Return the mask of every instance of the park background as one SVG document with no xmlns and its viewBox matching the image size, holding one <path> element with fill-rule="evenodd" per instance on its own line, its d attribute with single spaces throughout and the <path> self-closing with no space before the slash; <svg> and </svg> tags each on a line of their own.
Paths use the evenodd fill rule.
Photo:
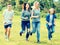
<svg viewBox="0 0 60 45">
<path fill-rule="evenodd" d="M 0 0 L 0 45 L 60 45 L 60 0 Z M 36 43 L 36 34 L 34 34 L 31 36 L 30 37 L 28 43 L 25 39 L 25 36 L 26 32 L 25 35 L 24 33 L 22 37 L 19 36 L 19 33 L 21 29 L 21 19 L 20 19 L 22 8 L 22 4 L 26 2 L 30 3 L 31 6 L 33 6 L 34 1 L 39 1 L 40 2 L 40 6 L 41 12 L 40 11 L 41 19 L 40 18 L 41 22 L 40 32 L 41 38 L 40 36 L 41 43 L 40 44 Z M 4 27 L 3 24 L 4 26 L 3 21 L 3 15 L 2 17 L 3 12 L 6 8 L 7 4 L 10 4 L 8 3 L 12 4 L 14 12 L 13 25 L 12 24 L 11 35 L 10 40 L 8 43 L 4 38 Z M 46 15 L 48 11 L 51 7 L 55 9 L 56 11 L 56 16 L 57 16 L 55 30 L 55 34 L 54 32 L 53 37 L 51 41 L 52 42 L 49 42 L 47 36 L 48 38 L 48 33 L 46 27 L 46 20 L 45 22 Z M 32 30 L 32 27 L 31 28 Z"/>
</svg>

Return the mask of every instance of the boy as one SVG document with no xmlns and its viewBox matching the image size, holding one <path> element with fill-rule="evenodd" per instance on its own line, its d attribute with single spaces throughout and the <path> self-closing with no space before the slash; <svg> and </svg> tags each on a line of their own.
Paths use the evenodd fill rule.
<svg viewBox="0 0 60 45">
<path fill-rule="evenodd" d="M 12 21 L 14 13 L 14 11 L 12 9 L 12 5 L 8 4 L 10 5 L 7 5 L 7 9 L 3 12 L 4 22 L 5 33 L 5 37 L 7 40 L 8 41 L 10 36 L 10 32 L 12 25 Z"/>
</svg>

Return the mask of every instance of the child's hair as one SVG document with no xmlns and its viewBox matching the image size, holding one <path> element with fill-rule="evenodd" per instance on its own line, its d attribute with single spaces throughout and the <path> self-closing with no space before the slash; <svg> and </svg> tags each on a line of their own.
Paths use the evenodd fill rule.
<svg viewBox="0 0 60 45">
<path fill-rule="evenodd" d="M 28 3 L 24 3 L 24 10 L 26 10 L 26 4 Z"/>
<path fill-rule="evenodd" d="M 28 12 L 29 10 L 30 12 L 31 7 L 30 4 L 29 3 L 24 3 L 24 10 L 26 10 L 26 4 L 28 4 L 29 6 Z"/>
<path fill-rule="evenodd" d="M 50 8 L 49 10 L 49 14 L 51 9 L 54 11 L 53 15 L 54 13 L 55 15 L 55 9 L 54 8 Z"/>
<path fill-rule="evenodd" d="M 34 7 L 37 2 L 38 4 L 38 1 L 35 1 L 34 3 Z"/>
<path fill-rule="evenodd" d="M 33 8 L 31 9 L 35 9 L 35 4 L 40 2 L 36 1 L 35 1 L 33 5 Z"/>
<path fill-rule="evenodd" d="M 13 6 L 10 4 L 10 3 L 6 5 L 8 6 Z"/>
</svg>

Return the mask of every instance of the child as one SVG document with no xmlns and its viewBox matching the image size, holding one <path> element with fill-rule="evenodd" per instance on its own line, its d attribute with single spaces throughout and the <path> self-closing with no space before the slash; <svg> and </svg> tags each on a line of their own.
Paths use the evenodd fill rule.
<svg viewBox="0 0 60 45">
<path fill-rule="evenodd" d="M 22 20 L 21 25 L 22 29 L 20 33 L 20 36 L 22 36 L 22 35 L 25 31 L 27 27 L 26 39 L 28 41 L 30 29 L 30 18 L 31 14 L 30 9 L 30 5 L 28 3 L 24 3 L 27 4 L 23 6 L 25 6 L 23 11 L 22 14 L 21 18 Z"/>
<path fill-rule="evenodd" d="M 55 23 L 55 19 L 56 17 L 54 8 L 50 8 L 52 9 L 49 9 L 49 13 L 46 17 L 46 24 L 47 22 L 46 26 L 47 24 L 48 34 L 48 39 L 51 40 L 52 36 L 52 35 L 54 32 Z"/>
<path fill-rule="evenodd" d="M 12 21 L 14 13 L 14 11 L 12 9 L 12 5 L 8 4 L 7 7 L 8 8 L 4 11 L 3 15 L 4 19 L 4 23 L 5 33 L 5 38 L 8 40 L 10 36 L 10 32 L 12 25 Z"/>
<path fill-rule="evenodd" d="M 36 32 L 37 32 L 37 43 L 41 42 L 40 41 L 40 13 L 39 2 L 35 1 L 34 3 L 34 7 L 32 11 L 32 17 L 31 15 L 32 21 L 32 29 L 33 29 L 31 33 L 31 35 Z"/>
</svg>

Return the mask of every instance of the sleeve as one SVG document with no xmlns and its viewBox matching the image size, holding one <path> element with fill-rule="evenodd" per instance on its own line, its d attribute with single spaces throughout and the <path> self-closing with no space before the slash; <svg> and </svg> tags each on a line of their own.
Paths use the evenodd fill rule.
<svg viewBox="0 0 60 45">
<path fill-rule="evenodd" d="M 22 18 L 23 20 L 24 16 L 24 11 L 22 11 L 21 19 Z"/>
<path fill-rule="evenodd" d="M 41 17 L 40 13 L 39 12 L 39 17 Z M 39 10 L 40 12 L 40 7 Z"/>
<path fill-rule="evenodd" d="M 14 16 L 14 11 L 12 11 L 11 18 Z"/>
<path fill-rule="evenodd" d="M 48 23 L 48 15 L 46 15 L 46 20 Z"/>
<path fill-rule="evenodd" d="M 14 12 L 13 10 L 12 16 L 14 16 Z"/>
<path fill-rule="evenodd" d="M 6 11 L 5 9 L 3 12 L 3 17 L 5 15 Z"/>
<path fill-rule="evenodd" d="M 32 11 L 30 11 L 30 16 L 31 18 Z"/>
<path fill-rule="evenodd" d="M 54 18 L 57 18 L 56 14 L 54 14 Z"/>
<path fill-rule="evenodd" d="M 31 14 L 31 16 L 34 16 L 34 9 L 32 9 Z"/>
</svg>

